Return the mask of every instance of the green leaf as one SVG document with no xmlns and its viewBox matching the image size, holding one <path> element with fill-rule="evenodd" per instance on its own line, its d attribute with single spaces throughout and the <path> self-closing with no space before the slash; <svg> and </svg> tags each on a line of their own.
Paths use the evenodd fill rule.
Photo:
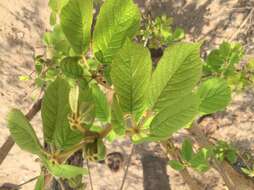
<svg viewBox="0 0 254 190">
<path fill-rule="evenodd" d="M 108 122 L 110 118 L 110 108 L 108 103 L 107 100 L 106 96 L 98 86 L 94 85 L 92 89 L 95 104 L 95 108 L 96 116 L 100 121 L 104 122 Z"/>
<path fill-rule="evenodd" d="M 235 150 L 229 150 L 225 153 L 227 154 L 225 155 L 227 160 L 232 164 L 236 163 L 237 159 L 237 155 Z"/>
<path fill-rule="evenodd" d="M 171 46 L 167 48 L 164 52 L 164 54 L 152 76 L 150 88 L 150 105 L 156 109 L 160 109 L 166 106 L 171 102 L 175 101 L 181 97 L 191 92 L 193 88 L 199 80 L 201 75 L 201 70 L 202 64 L 200 57 L 200 44 L 184 43 L 179 43 Z"/>
<path fill-rule="evenodd" d="M 185 139 L 182 145 L 181 154 L 182 158 L 186 161 L 190 161 L 192 159 L 193 151 L 192 147 L 192 143 L 190 139 Z"/>
<path fill-rule="evenodd" d="M 8 115 L 8 127 L 10 131 L 12 137 L 19 147 L 24 150 L 30 152 L 34 154 L 41 155 L 42 151 L 42 148 L 36 135 L 34 130 L 28 120 L 25 116 L 20 110 L 16 109 L 12 109 Z"/>
<path fill-rule="evenodd" d="M 54 12 L 59 13 L 62 8 L 67 4 L 69 0 L 49 0 L 49 6 L 52 10 Z"/>
<path fill-rule="evenodd" d="M 207 63 L 206 68 L 207 66 L 208 70 L 214 71 L 216 72 L 220 71 L 220 70 L 224 63 L 224 61 L 223 57 L 220 56 L 220 51 L 217 49 L 216 49 L 212 51 L 211 52 L 208 56 L 206 61 Z"/>
<path fill-rule="evenodd" d="M 176 28 L 176 30 L 174 32 L 172 37 L 173 41 L 178 41 L 184 38 L 185 37 L 185 33 L 183 29 L 181 28 Z"/>
<path fill-rule="evenodd" d="M 51 174 L 57 177 L 67 178 L 68 179 L 73 178 L 80 175 L 86 175 L 88 174 L 87 169 L 74 166 L 70 165 L 60 164 L 50 162 L 52 161 L 46 160 L 45 159 L 44 163 Z"/>
<path fill-rule="evenodd" d="M 147 104 L 148 100 L 147 91 L 151 75 L 152 65 L 151 57 L 149 51 L 147 49 L 128 40 L 127 40 L 122 49 L 118 51 L 113 60 L 112 65 L 111 72 L 111 76 L 112 82 L 115 88 L 116 93 L 119 98 L 119 102 L 121 107 L 124 112 L 129 113 L 138 113 L 144 109 Z"/>
<path fill-rule="evenodd" d="M 69 93 L 69 102 L 71 109 L 72 112 L 76 114 L 78 114 L 79 102 L 79 87 L 78 85 L 74 85 L 76 86 L 72 87 Z"/>
<path fill-rule="evenodd" d="M 94 122 L 95 116 L 95 107 L 93 103 L 91 102 L 81 102 L 79 106 L 79 110 L 81 118 L 82 123 L 83 123 L 89 126 L 90 125 Z"/>
<path fill-rule="evenodd" d="M 44 180 L 45 176 L 44 175 L 40 175 L 42 176 L 39 176 L 36 183 L 35 188 L 34 190 L 43 190 L 44 189 L 44 185 L 45 181 Z"/>
<path fill-rule="evenodd" d="M 224 76 L 231 75 L 229 74 L 233 72 L 231 71 L 235 71 L 234 65 L 239 63 L 243 55 L 243 50 L 242 46 L 238 43 L 234 43 L 224 42 L 221 44 L 220 44 L 219 48 L 212 51 L 210 53 L 208 56 L 206 61 L 207 63 L 205 66 L 207 69 L 213 72 L 219 72 L 219 71 L 224 73 Z"/>
<path fill-rule="evenodd" d="M 132 0 L 106 0 L 102 6 L 95 26 L 93 38 L 93 51 L 96 57 L 100 62 L 105 63 L 111 63 L 112 59 L 114 55 L 122 46 L 127 38 L 132 38 L 139 28 L 140 18 L 140 13 L 138 7 L 134 4 Z"/>
<path fill-rule="evenodd" d="M 254 177 L 254 170 L 252 169 L 253 170 L 246 168 L 241 168 L 242 172 L 249 176 L 250 177 Z"/>
<path fill-rule="evenodd" d="M 184 165 L 179 162 L 180 161 L 174 160 L 170 160 L 168 163 L 172 168 L 178 171 L 180 171 L 184 169 L 185 168 Z"/>
<path fill-rule="evenodd" d="M 69 54 L 70 49 L 70 45 L 65 36 L 62 30 L 60 25 L 56 25 L 55 27 L 54 25 L 53 31 L 45 33 L 43 39 L 44 42 L 49 48 L 54 50 L 58 52 L 62 52 L 67 55 Z"/>
<path fill-rule="evenodd" d="M 41 112 L 43 125 L 43 131 L 46 142 L 55 144 L 59 149 L 64 149 L 69 147 L 79 142 L 81 138 L 80 134 L 70 129 L 69 122 L 67 117 L 71 110 L 69 104 L 68 105 L 70 87 L 66 80 L 61 78 L 57 78 L 54 82 L 50 84 L 46 91 L 43 99 Z"/>
<path fill-rule="evenodd" d="M 95 107 L 94 100 L 92 95 L 92 91 L 89 87 L 87 81 L 83 80 L 80 80 L 79 83 L 79 113 L 82 122 L 90 127 L 90 125 L 94 122 L 95 116 Z"/>
<path fill-rule="evenodd" d="M 181 98 L 179 98 L 177 102 L 175 102 L 169 106 L 160 111 L 154 118 L 150 126 L 150 131 L 152 136 L 160 137 L 163 138 L 167 138 L 171 135 L 176 132 L 180 129 L 184 127 L 190 122 L 194 119 L 198 112 L 198 106 L 199 102 L 198 98 L 194 95 L 192 93 Z"/>
<path fill-rule="evenodd" d="M 60 15 L 62 28 L 65 35 L 71 45 L 73 49 L 77 54 L 81 54 L 83 53 L 88 49 L 90 41 L 91 31 L 90 33 L 93 17 L 93 4 L 92 0 L 69 0 L 69 2 L 63 8 Z"/>
<path fill-rule="evenodd" d="M 60 65 L 62 72 L 68 77 L 75 79 L 81 78 L 83 75 L 83 69 L 79 62 L 80 61 L 80 57 L 66 57 L 61 61 Z"/>
<path fill-rule="evenodd" d="M 225 80 L 218 78 L 213 78 L 208 80 L 201 84 L 197 92 L 201 100 L 201 103 L 199 107 L 200 112 L 204 114 L 208 114 L 223 110 L 229 103 L 231 99 L 231 91 Z"/>
<path fill-rule="evenodd" d="M 197 153 L 196 153 L 190 161 L 191 166 L 195 169 L 200 172 L 206 172 L 209 168 L 209 164 L 208 160 L 210 155 L 210 151 L 208 149 L 204 148 L 203 148 Z"/>
<path fill-rule="evenodd" d="M 124 135 L 125 131 L 125 125 L 124 120 L 123 113 L 119 104 L 119 102 L 116 96 L 114 96 L 113 99 L 113 101 L 111 109 L 111 120 L 112 128 L 115 133 L 119 135 Z"/>
</svg>

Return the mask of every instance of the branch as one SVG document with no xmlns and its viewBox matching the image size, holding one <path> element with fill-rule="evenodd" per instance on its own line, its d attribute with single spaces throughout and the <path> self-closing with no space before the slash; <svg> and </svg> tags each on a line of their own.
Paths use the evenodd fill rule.
<svg viewBox="0 0 254 190">
<path fill-rule="evenodd" d="M 183 170 L 179 171 L 179 172 L 182 177 L 184 181 L 188 186 L 191 190 L 201 190 L 206 189 L 196 181 L 196 179 L 191 176 L 189 172 L 185 167 Z M 165 151 L 167 155 L 168 156 L 169 156 L 173 159 L 182 162 L 179 149 L 176 148 L 173 143 L 169 140 L 168 141 L 162 142 L 161 143 L 161 144 Z"/>
<path fill-rule="evenodd" d="M 131 159 L 133 155 L 135 149 L 135 145 L 132 145 L 131 153 L 130 154 L 128 159 L 126 168 L 124 172 L 124 174 L 121 185 L 120 190 L 123 190 L 126 179 L 128 172 L 129 167 L 131 162 Z"/>
<path fill-rule="evenodd" d="M 226 186 L 231 190 L 253 189 L 254 189 L 254 185 L 253 181 L 246 178 L 242 175 L 236 171 L 234 169 L 229 163 L 225 161 L 221 162 L 216 161 L 218 160 L 213 160 L 212 162 L 212 166 L 215 170 L 219 171 L 218 172 L 222 177 L 224 181 Z M 188 130 L 193 136 L 201 148 L 202 147 L 207 147 L 212 145 L 212 144 L 205 135 L 199 127 L 197 122 L 194 122 L 191 128 L 188 129 Z"/>
<path fill-rule="evenodd" d="M 15 143 L 11 136 L 8 136 L 7 140 L 5 142 L 0 149 L 0 165 L 1 165 L 3 161 L 4 161 L 11 149 Z M 26 116 L 26 117 L 29 121 L 32 120 L 33 117 L 38 113 L 41 108 L 42 99 L 41 97 L 38 101 L 33 104 L 31 108 L 25 116 Z"/>
</svg>

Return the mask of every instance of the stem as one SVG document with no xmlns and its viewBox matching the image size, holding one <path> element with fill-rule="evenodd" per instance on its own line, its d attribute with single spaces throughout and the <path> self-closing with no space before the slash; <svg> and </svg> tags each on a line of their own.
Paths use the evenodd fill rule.
<svg viewBox="0 0 254 190">
<path fill-rule="evenodd" d="M 58 181 L 60 185 L 61 189 L 61 190 L 65 190 L 65 186 L 62 180 L 60 178 Z"/>
<path fill-rule="evenodd" d="M 112 125 L 111 124 L 107 124 L 105 128 L 100 132 L 99 137 L 102 138 L 106 137 L 112 129 Z"/>
<path fill-rule="evenodd" d="M 87 158 L 86 161 L 88 172 L 89 179 L 91 188 L 91 190 L 93 190 L 93 184 L 91 175 L 89 162 Z"/>
<path fill-rule="evenodd" d="M 61 163 L 65 161 L 71 157 L 74 153 L 83 148 L 85 144 L 93 142 L 97 137 L 95 136 L 89 136 L 91 137 L 86 137 L 84 140 L 79 143 L 75 145 L 69 149 L 62 152 L 58 155 L 56 157 L 57 160 Z"/>
<path fill-rule="evenodd" d="M 126 179 L 128 172 L 128 171 L 131 161 L 132 156 L 134 152 L 135 146 L 136 145 L 132 145 L 131 153 L 130 153 L 127 164 L 124 174 L 121 185 L 120 190 L 123 190 Z"/>
<path fill-rule="evenodd" d="M 34 177 L 30 179 L 25 182 L 18 185 L 18 187 L 22 187 L 22 186 L 27 184 L 37 179 L 39 176 L 35 176 L 37 177 Z"/>
</svg>

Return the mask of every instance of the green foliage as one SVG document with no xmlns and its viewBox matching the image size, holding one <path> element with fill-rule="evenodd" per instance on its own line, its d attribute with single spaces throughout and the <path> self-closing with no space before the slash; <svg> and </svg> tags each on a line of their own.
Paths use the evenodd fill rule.
<svg viewBox="0 0 254 190">
<path fill-rule="evenodd" d="M 209 72 L 213 72 L 217 73 L 226 77 L 229 75 L 233 74 L 235 71 L 235 65 L 239 63 L 243 55 L 243 49 L 241 45 L 239 44 L 231 44 L 227 42 L 223 42 L 219 47 L 219 48 L 212 51 L 210 53 L 208 56 L 206 61 L 207 63 L 205 67 L 205 70 Z"/>
<path fill-rule="evenodd" d="M 92 91 L 95 102 L 95 108 L 96 116 L 100 121 L 105 122 L 109 122 L 110 118 L 110 109 L 106 96 L 103 92 L 97 85 L 93 85 L 92 87 Z"/>
<path fill-rule="evenodd" d="M 242 46 L 238 43 L 234 43 L 224 42 L 219 46 L 219 48 L 212 50 L 208 55 L 205 61 L 207 62 L 204 65 L 204 78 L 216 76 L 225 79 L 230 86 L 233 90 L 238 91 L 243 89 L 248 86 L 253 85 L 252 75 L 253 68 L 253 64 L 250 63 L 244 64 L 241 62 L 244 54 L 244 50 Z"/>
<path fill-rule="evenodd" d="M 189 139 L 185 139 L 183 143 L 182 142 L 181 155 L 183 159 L 183 160 L 187 161 L 187 162 L 191 160 L 193 155 L 192 143 Z"/>
<path fill-rule="evenodd" d="M 85 52 L 88 48 L 90 43 L 90 37 L 91 33 L 90 31 L 92 23 L 93 17 L 93 4 L 92 0 L 69 0 L 68 2 L 63 8 L 61 12 L 60 19 L 61 17 L 61 26 L 64 33 L 74 51 L 79 55 L 80 55 Z"/>
<path fill-rule="evenodd" d="M 176 28 L 174 31 L 172 27 L 173 21 L 173 19 L 164 15 L 156 17 L 153 21 L 149 15 L 143 18 L 143 20 L 139 35 L 141 39 L 144 43 L 147 43 L 147 46 L 152 49 L 156 49 L 164 47 L 177 42 L 183 39 L 185 36 L 184 30 L 181 28 Z"/>
<path fill-rule="evenodd" d="M 47 45 L 48 49 L 50 50 L 51 54 L 55 55 L 68 54 L 70 50 L 70 45 L 66 38 L 60 25 L 55 25 L 52 31 L 48 32 L 45 33 L 44 36 L 43 40 L 45 45 Z"/>
<path fill-rule="evenodd" d="M 58 78 L 51 84 L 50 84 L 46 91 L 43 99 L 41 113 L 43 125 L 43 129 L 44 137 L 47 142 L 56 146 L 60 149 L 64 149 L 69 147 L 79 142 L 81 138 L 81 135 L 71 130 L 67 117 L 70 111 L 70 107 L 68 103 L 69 95 L 70 88 L 68 82 L 64 79 Z"/>
<path fill-rule="evenodd" d="M 119 135 L 124 135 L 125 131 L 124 115 L 122 110 L 119 104 L 119 101 L 117 97 L 115 95 L 113 98 L 113 102 L 111 108 L 112 112 L 111 113 L 111 121 L 112 127 L 115 133 Z"/>
<path fill-rule="evenodd" d="M 127 38 L 131 39 L 138 30 L 139 29 L 140 15 L 138 8 L 133 2 L 132 0 L 107 0 L 102 6 L 98 15 L 94 31 L 93 38 L 93 50 L 96 57 L 101 63 L 111 63 L 114 55 L 122 46 Z"/>
<path fill-rule="evenodd" d="M 76 85 L 70 89 L 69 96 L 69 103 L 72 113 L 77 114 L 79 110 L 78 111 L 79 107 L 79 87 L 80 86 Z"/>
<path fill-rule="evenodd" d="M 222 110 L 226 108 L 226 107 L 229 103 L 231 99 L 231 92 L 230 88 L 227 84 L 227 82 L 223 79 L 215 78 L 211 78 L 202 83 L 199 87 L 197 91 L 198 96 L 200 97 L 201 102 L 199 107 L 199 111 L 203 114 L 208 114 L 217 112 Z"/>
<path fill-rule="evenodd" d="M 185 139 L 182 145 L 181 152 L 181 157 L 182 163 L 176 160 L 171 160 L 169 163 L 169 164 L 173 169 L 178 170 L 178 171 L 184 169 L 182 168 L 190 167 L 198 171 L 199 172 L 206 172 L 209 168 L 209 160 L 211 157 L 211 152 L 209 149 L 203 148 L 202 148 L 195 153 L 194 152 L 192 147 L 192 143 L 189 139 Z"/>
<path fill-rule="evenodd" d="M 197 114 L 198 112 L 198 106 L 199 102 L 197 97 L 193 94 L 190 94 L 183 97 L 184 98 L 179 98 L 176 102 L 166 107 L 159 112 L 154 118 L 150 126 L 151 135 L 159 137 L 163 139 L 167 138 L 177 131 L 185 126 L 192 121 Z"/>
<path fill-rule="evenodd" d="M 37 180 L 35 187 L 35 189 L 33 190 L 43 190 L 44 189 L 44 185 L 45 181 L 44 178 L 46 178 L 42 175 L 40 175 Z"/>
<path fill-rule="evenodd" d="M 119 102 L 122 109 L 125 113 L 129 113 L 134 114 L 138 113 L 144 110 L 147 105 L 147 93 L 149 81 L 151 76 L 152 64 L 151 57 L 149 51 L 145 48 L 139 45 L 133 43 L 127 40 L 122 49 L 118 51 L 113 60 L 112 66 L 111 75 L 112 82 L 115 88 L 116 93 L 119 98 Z"/>
<path fill-rule="evenodd" d="M 170 160 L 168 163 L 172 168 L 178 171 L 180 171 L 184 169 L 185 168 L 183 164 L 178 161 L 174 160 Z"/>
<path fill-rule="evenodd" d="M 203 148 L 199 150 L 193 157 L 190 161 L 190 163 L 189 161 L 191 167 L 200 172 L 206 172 L 209 168 L 209 162 L 208 162 L 210 155 L 209 149 Z"/>
<path fill-rule="evenodd" d="M 180 129 L 187 127 L 201 114 L 209 114 L 225 109 L 230 100 L 230 89 L 227 84 L 232 67 L 238 63 L 241 58 L 241 47 L 229 45 L 225 43 L 217 50 L 209 56 L 204 67 L 209 79 L 204 81 L 202 74 L 202 61 L 200 57 L 200 43 L 176 43 L 184 37 L 184 33 L 181 29 L 171 30 L 172 20 L 164 16 L 156 18 L 141 30 L 142 40 L 146 41 L 143 46 L 132 41 L 139 30 L 140 14 L 137 5 L 131 0 L 107 0 L 102 5 L 93 31 L 91 31 L 93 16 L 93 0 L 50 0 L 52 30 L 44 34 L 44 43 L 48 49 L 45 55 L 40 55 L 35 57 L 36 84 L 44 90 L 41 112 L 44 140 L 47 145 L 47 149 L 42 148 L 31 126 L 23 114 L 17 110 L 11 110 L 8 119 L 9 127 L 13 138 L 21 148 L 39 156 L 44 166 L 55 179 L 66 178 L 75 189 L 82 189 L 81 176 L 87 174 L 87 169 L 66 165 L 66 160 L 78 150 L 82 150 L 84 158 L 91 161 L 105 160 L 106 152 L 105 140 L 111 142 L 121 136 L 130 138 L 133 143 L 137 144 L 145 142 L 160 142 L 169 138 Z M 190 140 L 185 140 L 182 145 L 181 154 L 181 161 L 172 160 L 168 163 L 175 169 L 180 170 L 190 167 L 202 172 L 207 171 L 212 156 L 221 154 L 220 150 L 205 148 L 195 151 Z M 150 53 L 148 48 L 160 48 L 169 45 L 165 50 L 163 55 L 154 69 Z M 235 158 L 231 149 L 224 149 L 223 158 L 232 162 Z M 42 181 L 38 181 L 37 189 L 40 188 Z M 138 36 L 134 41 L 140 41 Z"/>
<path fill-rule="evenodd" d="M 163 56 L 159 62 L 157 67 L 152 76 L 150 88 L 150 105 L 156 109 L 160 109 L 177 100 L 181 97 L 191 92 L 196 84 L 200 80 L 201 72 L 202 62 L 200 58 L 199 53 L 200 44 L 182 43 L 178 43 L 180 44 L 175 44 L 166 49 Z"/>
<path fill-rule="evenodd" d="M 237 152 L 235 148 L 231 145 L 226 142 L 222 141 L 218 141 L 218 144 L 217 142 L 213 149 L 214 154 L 216 159 L 220 161 L 226 160 L 230 162 L 232 164 L 234 164 L 237 160 Z"/>
<path fill-rule="evenodd" d="M 40 155 L 44 152 L 42 152 L 42 148 L 38 139 L 31 125 L 28 120 L 21 111 L 20 111 L 16 109 L 12 109 L 8 115 L 8 127 L 10 131 L 12 137 L 19 147 L 24 150 L 34 154 Z"/>
<path fill-rule="evenodd" d="M 173 169 L 178 170 L 188 167 L 190 167 L 198 171 L 199 172 L 206 172 L 210 167 L 210 163 L 209 165 L 210 160 L 227 161 L 231 164 L 234 164 L 237 160 L 237 154 L 236 149 L 227 143 L 223 141 L 219 141 L 214 145 L 210 147 L 202 148 L 201 148 L 195 152 L 193 151 L 193 147 L 192 143 L 189 139 L 185 139 L 182 144 L 180 159 L 182 161 L 172 160 L 168 163 Z"/>
<path fill-rule="evenodd" d="M 73 178 L 80 175 L 86 175 L 88 173 L 87 169 L 83 168 L 80 168 L 75 166 L 63 164 L 59 164 L 55 163 L 50 160 L 44 160 L 44 163 L 49 171 L 53 176 L 59 177 L 66 178 L 68 179 Z"/>
<path fill-rule="evenodd" d="M 252 178 L 254 177 L 254 167 L 250 169 L 246 168 L 241 168 L 242 172 L 244 173 L 248 176 Z"/>
<path fill-rule="evenodd" d="M 82 59 L 79 57 L 65 57 L 65 58 L 61 60 L 60 66 L 62 71 L 66 76 L 71 78 L 76 79 L 82 78 L 83 74 L 83 68 L 80 63 L 80 59 Z"/>
</svg>

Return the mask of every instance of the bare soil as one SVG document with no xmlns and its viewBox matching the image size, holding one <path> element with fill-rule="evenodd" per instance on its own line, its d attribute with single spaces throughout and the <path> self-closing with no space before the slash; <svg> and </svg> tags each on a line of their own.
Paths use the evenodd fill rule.
<svg viewBox="0 0 254 190">
<path fill-rule="evenodd" d="M 9 134 L 6 124 L 6 115 L 11 107 L 17 107 L 26 112 L 31 104 L 39 95 L 40 91 L 33 86 L 32 81 L 20 81 L 18 76 L 31 74 L 34 78 L 33 56 L 37 53 L 43 51 L 41 39 L 44 32 L 48 29 L 49 11 L 47 7 L 47 0 L 13 0 L 3 1 L 0 2 L 0 74 L 1 78 L 0 83 L 0 147 Z M 237 41 L 241 42 L 244 46 L 246 50 L 246 54 L 245 61 L 254 56 L 254 26 L 252 21 L 254 17 L 252 13 L 254 2 L 253 0 L 136 0 L 140 7 L 144 9 L 151 8 L 153 15 L 159 15 L 166 14 L 173 17 L 175 22 L 173 26 L 179 26 L 185 29 L 188 40 L 192 41 L 205 40 L 205 50 L 215 47 L 224 40 Z M 254 118 L 254 94 L 250 89 L 244 93 L 234 95 L 234 100 L 229 108 L 225 112 L 217 114 L 213 119 L 206 119 L 202 124 L 206 130 L 216 138 L 222 139 L 232 143 L 242 151 L 254 152 L 254 130 L 253 126 Z M 170 189 L 175 190 L 189 190 L 178 173 L 166 166 L 165 161 L 159 147 L 154 144 L 150 144 L 137 147 L 130 166 L 125 189 L 132 190 L 151 189 L 166 190 Z M 39 175 L 40 168 L 40 164 L 36 162 L 36 157 L 28 153 L 22 151 L 15 145 L 5 161 L 0 167 L 0 186 L 4 183 L 9 183 L 20 184 L 35 176 Z M 123 174 L 123 170 L 116 173 L 111 172 L 105 164 L 92 164 L 92 176 L 96 190 L 115 190 L 119 189 Z M 211 170 L 202 176 L 193 172 L 198 181 L 205 185 L 207 190 L 226 190 L 218 174 L 215 171 Z M 118 141 L 109 147 L 109 152 L 118 151 L 122 152 L 126 158 L 132 148 L 128 141 Z M 39 115 L 32 122 L 41 139 L 41 123 Z M 33 190 L 34 182 L 21 187 L 25 190 Z M 151 165 L 151 160 L 156 166 L 154 171 Z M 158 180 L 161 182 L 160 186 L 155 185 Z M 148 179 L 155 178 L 154 182 Z"/>
</svg>

